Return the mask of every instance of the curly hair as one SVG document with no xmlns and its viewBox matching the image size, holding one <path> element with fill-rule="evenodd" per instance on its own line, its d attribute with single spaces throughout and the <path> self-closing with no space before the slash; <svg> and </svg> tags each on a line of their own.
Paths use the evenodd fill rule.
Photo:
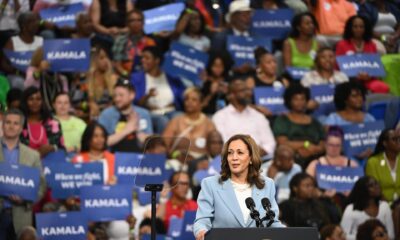
<svg viewBox="0 0 400 240">
<path fill-rule="evenodd" d="M 387 231 L 385 226 L 384 225 L 380 220 L 376 219 L 370 219 L 358 226 L 356 237 L 356 240 L 372 240 L 374 239 L 372 235 L 376 228 L 379 227 L 383 228 L 386 232 Z"/>
<path fill-rule="evenodd" d="M 290 110 L 292 109 L 291 105 L 291 101 L 294 95 L 298 94 L 302 94 L 306 97 L 306 101 L 309 101 L 310 99 L 310 92 L 309 88 L 305 88 L 305 87 L 298 83 L 293 83 L 287 88 L 286 89 L 283 96 L 284 100 L 284 104 L 286 108 Z"/>
<path fill-rule="evenodd" d="M 344 110 L 346 107 L 346 102 L 353 90 L 361 91 L 360 92 L 361 94 L 364 101 L 365 101 L 366 91 L 366 90 L 363 85 L 359 83 L 354 81 L 352 81 L 343 83 L 337 85 L 334 92 L 334 103 L 337 111 Z"/>
<path fill-rule="evenodd" d="M 262 179 L 260 174 L 261 160 L 259 151 L 258 146 L 254 140 L 248 135 L 238 134 L 231 137 L 224 145 L 222 153 L 221 167 L 221 171 L 220 183 L 227 180 L 231 177 L 231 171 L 229 167 L 228 159 L 228 152 L 230 143 L 237 140 L 241 140 L 247 147 L 249 152 L 249 156 L 251 157 L 251 163 L 248 168 L 247 181 L 251 186 L 255 184 L 258 189 L 262 189 L 265 185 L 265 183 Z"/>
</svg>

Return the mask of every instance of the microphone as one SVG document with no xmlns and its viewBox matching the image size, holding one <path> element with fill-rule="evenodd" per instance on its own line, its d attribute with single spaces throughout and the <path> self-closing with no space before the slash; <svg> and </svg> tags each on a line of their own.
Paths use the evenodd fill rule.
<svg viewBox="0 0 400 240">
<path fill-rule="evenodd" d="M 261 203 L 266 212 L 266 216 L 262 219 L 262 221 L 267 220 L 269 220 L 269 224 L 268 222 L 267 227 L 271 226 L 274 221 L 275 216 L 275 212 L 271 210 L 271 204 L 269 199 L 267 198 L 263 198 L 261 201 Z"/>
<path fill-rule="evenodd" d="M 255 204 L 254 200 L 250 197 L 249 197 L 245 199 L 246 206 L 250 211 L 250 217 L 256 221 L 256 226 L 259 227 L 264 227 L 260 218 L 260 214 L 259 213 L 255 208 Z"/>
</svg>

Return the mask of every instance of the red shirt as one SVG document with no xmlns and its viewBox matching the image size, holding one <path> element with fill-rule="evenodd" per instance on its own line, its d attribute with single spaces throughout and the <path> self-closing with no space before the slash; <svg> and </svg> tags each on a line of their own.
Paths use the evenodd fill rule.
<svg viewBox="0 0 400 240">
<path fill-rule="evenodd" d="M 198 206 L 196 202 L 192 200 L 187 200 L 184 204 L 179 206 L 177 205 L 173 205 L 170 199 L 166 202 L 165 211 L 165 215 L 164 224 L 167 230 L 169 227 L 169 222 L 171 217 L 174 216 L 178 217 L 179 218 L 183 218 L 185 211 L 196 211 Z"/>
<path fill-rule="evenodd" d="M 375 43 L 374 43 L 371 41 L 365 42 L 364 40 L 364 45 L 362 50 L 358 52 L 356 49 L 355 45 L 349 40 L 342 40 L 338 42 L 336 46 L 336 56 L 347 55 L 351 55 L 357 53 L 377 53 L 377 49 Z"/>
</svg>

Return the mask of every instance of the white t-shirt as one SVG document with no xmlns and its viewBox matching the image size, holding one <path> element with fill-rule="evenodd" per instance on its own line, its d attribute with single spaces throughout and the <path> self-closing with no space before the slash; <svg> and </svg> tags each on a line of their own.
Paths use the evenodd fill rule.
<svg viewBox="0 0 400 240">
<path fill-rule="evenodd" d="M 31 51 L 35 51 L 38 48 L 43 46 L 43 38 L 39 36 L 34 36 L 34 39 L 32 43 L 27 43 L 23 42 L 19 36 L 13 36 L 11 39 L 13 45 L 14 51 L 19 52 Z"/>
<path fill-rule="evenodd" d="M 247 223 L 248 219 L 249 221 L 250 211 L 246 205 L 245 200 L 252 195 L 252 190 L 249 184 L 240 184 L 233 181 L 231 181 L 237 199 L 242 213 L 244 218 L 244 223 Z"/>
<path fill-rule="evenodd" d="M 155 88 L 156 90 L 157 95 L 148 99 L 148 103 L 152 106 L 157 108 L 156 110 L 152 110 L 151 112 L 157 114 L 162 114 L 165 112 L 169 112 L 174 110 L 174 107 L 168 106 L 174 103 L 174 96 L 171 88 L 164 73 L 163 73 L 157 77 L 154 77 L 148 74 L 145 75 L 146 83 L 146 94 L 148 94 L 150 90 L 150 89 Z"/>
</svg>

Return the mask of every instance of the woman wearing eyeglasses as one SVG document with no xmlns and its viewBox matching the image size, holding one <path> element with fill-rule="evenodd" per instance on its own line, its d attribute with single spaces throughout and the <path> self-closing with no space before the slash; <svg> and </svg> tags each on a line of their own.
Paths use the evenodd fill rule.
<svg viewBox="0 0 400 240">
<path fill-rule="evenodd" d="M 370 219 L 365 222 L 358 227 L 357 233 L 356 240 L 389 240 L 388 234 L 385 225 L 380 221 L 376 219 Z"/>
</svg>

